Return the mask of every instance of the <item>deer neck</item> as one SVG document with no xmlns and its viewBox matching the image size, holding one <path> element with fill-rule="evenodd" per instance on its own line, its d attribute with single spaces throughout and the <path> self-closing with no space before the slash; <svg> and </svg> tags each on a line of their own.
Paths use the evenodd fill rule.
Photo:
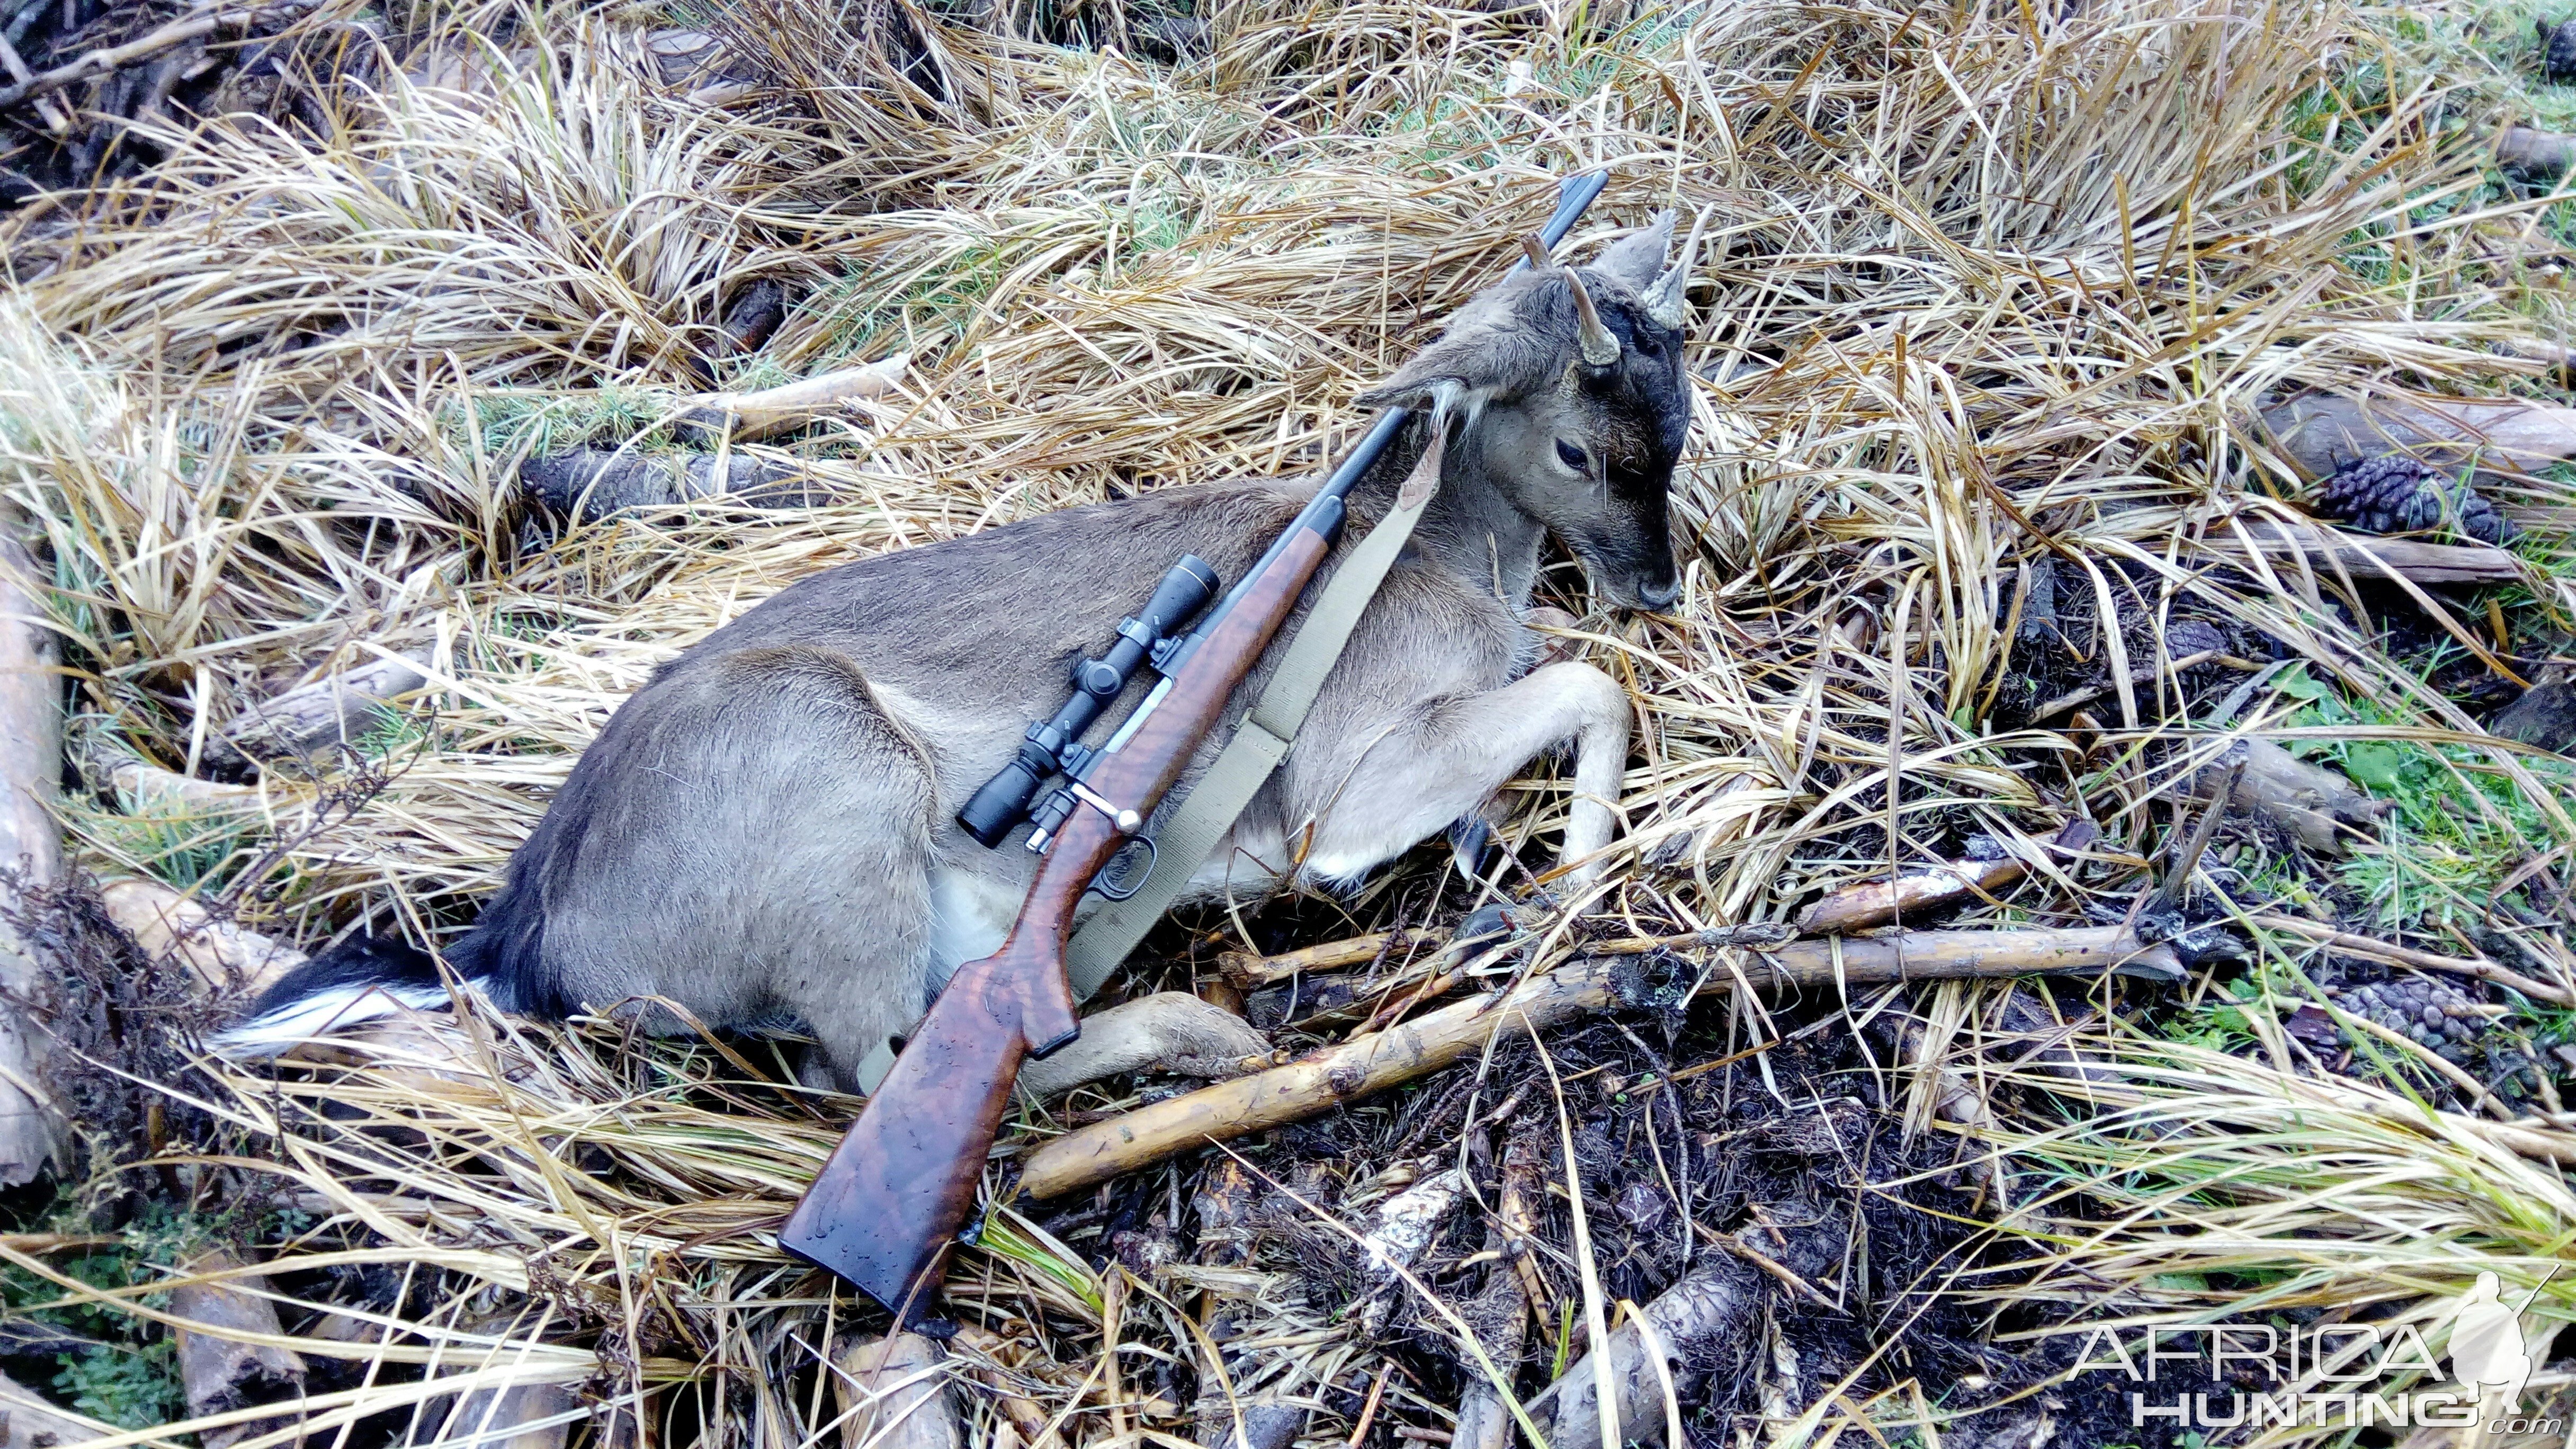
<svg viewBox="0 0 2576 1449">
<path fill-rule="evenodd" d="M 1534 586 L 1545 535 L 1544 526 L 1510 501 L 1497 483 L 1480 429 L 1470 423 L 1445 452 L 1440 485 L 1414 532 L 1410 547 L 1475 588 L 1517 608 L 1525 606 Z M 1353 494 L 1387 507 L 1428 446 L 1425 424 L 1417 420 L 1386 452 Z"/>
</svg>

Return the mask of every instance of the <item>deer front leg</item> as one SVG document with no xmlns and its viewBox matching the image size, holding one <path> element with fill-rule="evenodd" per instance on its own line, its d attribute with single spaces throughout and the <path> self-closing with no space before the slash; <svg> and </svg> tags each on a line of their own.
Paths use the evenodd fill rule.
<svg viewBox="0 0 2576 1449">
<path fill-rule="evenodd" d="M 1549 664 L 1498 690 L 1434 703 L 1419 718 L 1378 738 L 1343 779 L 1315 782 L 1327 795 L 1314 810 L 1320 818 L 1305 862 L 1308 873 L 1330 879 L 1352 879 L 1469 814 L 1544 752 L 1571 740 L 1575 748 L 1574 793 L 1560 863 L 1581 860 L 1608 844 L 1626 762 L 1630 702 L 1617 682 L 1592 665 L 1569 661 Z M 1568 883 L 1579 888 L 1597 876 L 1598 865 L 1575 870 Z"/>
<path fill-rule="evenodd" d="M 1269 1052 L 1268 1041 L 1235 1015 L 1186 993 L 1164 992 L 1139 998 L 1083 1018 L 1081 1035 L 1048 1057 L 1027 1062 L 1017 1079 L 1020 1091 L 1042 1099 L 1106 1077 L 1133 1071 L 1156 1070 L 1194 1077 L 1227 1078 L 1244 1073 L 1247 1059 Z"/>
</svg>

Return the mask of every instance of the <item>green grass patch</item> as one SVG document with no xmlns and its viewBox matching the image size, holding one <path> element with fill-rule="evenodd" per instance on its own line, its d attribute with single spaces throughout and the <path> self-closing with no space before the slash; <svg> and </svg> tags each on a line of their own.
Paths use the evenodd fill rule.
<svg viewBox="0 0 2576 1449">
<path fill-rule="evenodd" d="M 54 1354 L 58 1368 L 51 1384 L 75 1412 L 133 1431 L 186 1418 L 186 1404 L 174 1346 L 161 1328 L 136 1314 L 96 1302 L 80 1302 L 71 1292 L 27 1269 L 12 1265 L 0 1268 L 0 1298 L 10 1318 L 56 1330 L 61 1339 L 84 1341 L 84 1346 Z M 109 1236 L 115 1240 L 50 1258 L 49 1265 L 65 1276 L 96 1289 L 113 1292 L 139 1288 L 163 1280 L 165 1273 L 206 1243 L 204 1228 L 189 1215 L 155 1204 L 119 1234 L 92 1235 L 86 1215 L 69 1205 L 56 1212 L 41 1229 L 76 1236 Z M 150 1292 L 139 1295 L 144 1306 L 166 1310 L 167 1294 Z"/>
<path fill-rule="evenodd" d="M 2556 836 L 2551 815 L 2516 776 L 2499 748 L 2391 737 L 2416 723 L 2366 701 L 2351 700 L 2307 677 L 2302 667 L 2283 675 L 2283 692 L 2305 701 L 2286 722 L 2295 729 L 2353 732 L 2354 738 L 2310 738 L 2284 742 L 2293 753 L 2337 766 L 2372 798 L 2392 803 L 2377 848 L 2364 848 L 2334 868 L 2342 881 L 2370 901 L 2379 920 L 2387 925 L 2471 925 L 2483 921 L 2499 896 L 2520 905 L 2519 891 L 2504 892 L 2505 883 Z M 2513 761 L 2536 786 L 2562 802 L 2576 799 L 2576 761 L 2519 755 Z"/>
</svg>

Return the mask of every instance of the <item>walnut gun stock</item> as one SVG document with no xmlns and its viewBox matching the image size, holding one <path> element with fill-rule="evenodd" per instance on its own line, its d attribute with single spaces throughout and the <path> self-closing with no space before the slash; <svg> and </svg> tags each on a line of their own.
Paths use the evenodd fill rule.
<svg viewBox="0 0 2576 1449">
<path fill-rule="evenodd" d="M 1179 775 L 1302 594 L 1328 549 L 1340 509 L 1318 529 L 1303 518 L 1168 682 L 1158 704 L 1117 750 L 1101 755 L 1082 783 L 1087 799 L 1058 828 L 1017 921 L 998 953 L 960 967 L 779 1234 L 782 1247 L 837 1274 L 901 1315 L 932 1299 L 946 1250 L 974 1205 L 977 1184 L 1023 1060 L 1069 1041 L 1079 1030 L 1061 956 L 1080 896 Z"/>
</svg>

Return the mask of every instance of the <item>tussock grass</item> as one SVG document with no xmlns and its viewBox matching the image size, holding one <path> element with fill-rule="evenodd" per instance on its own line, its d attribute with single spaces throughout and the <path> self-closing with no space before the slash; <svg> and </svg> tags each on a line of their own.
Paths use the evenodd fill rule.
<svg viewBox="0 0 2576 1449">
<path fill-rule="evenodd" d="M 2327 565 L 2248 561 L 2251 523 L 2297 517 L 2306 490 L 2251 418 L 2290 389 L 2539 390 L 2545 370 L 2500 348 L 2552 317 L 2484 243 L 2542 207 L 2494 187 L 2455 108 L 2484 95 L 2351 7 L 2294 0 L 2103 0 L 2052 20 L 2041 7 L 1814 0 L 1558 13 L 1231 0 L 1212 10 L 1209 52 L 1172 67 L 942 26 L 910 67 L 889 62 L 883 12 L 743 0 L 716 27 L 767 79 L 742 101 L 692 106 L 652 76 L 634 18 L 615 8 L 498 0 L 414 13 L 415 74 L 335 97 L 327 135 L 220 122 L 159 137 L 171 159 L 146 179 L 12 220 L 0 323 L 0 487 L 47 532 L 85 726 L 178 770 L 251 703 L 383 648 L 425 650 L 436 678 L 392 784 L 355 818 L 300 828 L 331 780 L 292 782 L 237 895 L 247 923 L 313 943 L 360 925 L 433 939 L 463 923 L 586 740 L 654 667 L 791 580 L 832 564 L 1140 489 L 1317 465 L 1361 425 L 1349 402 L 1509 261 L 1563 171 L 1603 164 L 1613 179 L 1576 252 L 1668 205 L 1713 206 L 1714 255 L 1694 291 L 1695 440 L 1678 484 L 1687 590 L 1666 617 L 1592 611 L 1570 568 L 1549 577 L 1592 657 L 1631 685 L 1644 723 L 1600 913 L 1644 933 L 1783 916 L 1815 889 L 1942 857 L 1973 831 L 2031 844 L 2079 812 L 2104 824 L 2104 860 L 1982 917 L 2053 922 L 2128 910 L 2173 822 L 2171 785 L 2237 731 L 2420 751 L 2562 884 L 2576 840 L 2562 767 L 2498 742 L 2381 626 L 2398 609 L 2492 651 L 2483 602 L 2364 594 Z M 394 1269 L 420 1289 L 337 1352 L 380 1371 L 308 1404 L 307 1434 L 481 1384 L 574 1384 L 674 1441 L 811 1444 L 838 1432 L 817 1355 L 850 1320 L 767 1236 L 828 1149 L 838 1114 L 704 1048 L 469 1018 L 418 1023 L 308 1080 L 218 1071 L 204 1098 L 301 1223 L 271 1265 L 320 1314 L 339 1267 Z M 2567 1314 L 2566 1183 L 2472 1120 L 2378 1088 L 2119 1034 L 2127 1095 L 2089 1107 L 2035 1078 L 2052 1120 L 2006 1118 L 1992 1150 L 2061 1186 L 2013 1221 L 2054 1254 L 2009 1292 L 2182 1316 L 2277 1305 L 2428 1313 L 2484 1263 Z M 903 393 L 767 448 L 828 488 L 827 507 L 619 518 L 547 540 L 525 531 L 511 471 L 531 449 L 670 445 L 654 426 L 709 381 L 752 386 L 904 349 L 916 360 Z M 977 1360 L 1087 1444 L 1129 1420 L 1084 1398 L 1106 1358 L 1195 1353 L 1181 1277 L 1113 1284 L 1027 1220 L 1003 1216 L 962 1260 L 950 1292 L 1002 1327 Z M 2532 477 L 2499 498 L 2530 529 L 2513 617 L 2531 635 L 2576 623 L 2570 485 Z M 2173 677 L 2167 625 L 2190 616 L 2282 648 L 2223 708 Z M 797 306 L 758 358 L 709 362 L 727 301 L 757 278 L 788 282 Z M 1325 1311 L 1282 1304 L 1279 1352 L 1334 1380 L 1376 1352 Z M 150 869 L 154 825 L 97 805 L 69 821 L 93 861 Z M 2042 674 L 2120 681 L 2074 719 L 2031 720 Z M 2398 843 L 2369 863 L 2456 908 L 2478 902 Z M 2514 920 L 2527 971 L 2567 979 L 2563 926 Z M 2065 643 L 2015 642 L 2040 569 L 2053 577 Z M 1533 780 L 1511 837 L 1528 848 L 1557 829 L 1562 794 Z M 2264 936 L 2265 971 L 2294 973 L 2301 955 Z"/>
</svg>

